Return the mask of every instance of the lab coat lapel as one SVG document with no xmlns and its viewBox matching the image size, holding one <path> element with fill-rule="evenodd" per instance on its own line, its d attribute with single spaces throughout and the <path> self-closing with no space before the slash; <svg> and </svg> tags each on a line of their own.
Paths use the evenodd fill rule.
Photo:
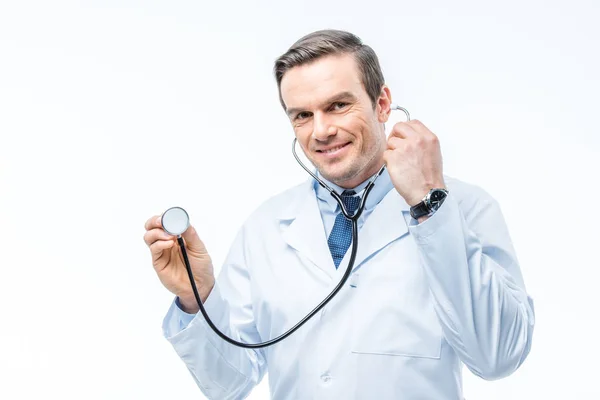
<svg viewBox="0 0 600 400">
<path fill-rule="evenodd" d="M 410 208 L 400 194 L 393 187 L 379 204 L 375 208 L 366 220 L 358 234 L 358 245 L 357 254 L 353 270 L 355 270 L 367 259 L 384 248 L 390 243 L 408 234 L 408 228 L 405 214 L 409 213 Z M 349 249 L 338 269 L 344 271 L 348 264 L 350 253 Z"/>
<path fill-rule="evenodd" d="M 296 200 L 281 216 L 282 224 L 286 224 L 288 219 L 292 222 L 287 226 L 283 226 L 282 237 L 288 244 L 333 279 L 335 272 L 335 266 L 327 244 L 327 240 L 315 193 L 311 181 L 309 183 L 300 187 L 300 193 Z"/>
</svg>

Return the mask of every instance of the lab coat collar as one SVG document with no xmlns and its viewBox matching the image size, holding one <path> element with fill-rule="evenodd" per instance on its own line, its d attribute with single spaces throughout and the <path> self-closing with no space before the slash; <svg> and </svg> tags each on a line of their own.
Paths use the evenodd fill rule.
<svg viewBox="0 0 600 400">
<path fill-rule="evenodd" d="M 280 217 L 283 239 L 303 257 L 305 257 L 332 279 L 337 279 L 348 264 L 350 253 L 350 248 L 336 271 L 327 243 L 327 240 L 317 201 L 314 185 L 314 180 L 311 178 L 297 188 L 298 194 L 290 204 L 282 210 Z M 392 242 L 408 234 L 408 228 L 406 216 L 410 208 L 396 190 L 392 188 L 385 196 L 368 217 L 359 233 L 359 242 L 354 270 L 360 267 L 363 262 Z"/>
<path fill-rule="evenodd" d="M 288 207 L 286 207 L 280 218 L 283 231 L 281 236 L 289 245 L 300 253 L 301 257 L 306 257 L 316 266 L 320 269 L 330 278 L 334 278 L 335 266 L 329 250 L 326 237 L 312 182 L 312 178 L 298 188 L 299 193 Z"/>
<path fill-rule="evenodd" d="M 366 210 L 370 210 L 374 208 L 393 187 L 389 174 L 386 168 L 378 178 L 376 179 L 375 184 L 368 197 L 365 207 Z M 326 206 L 336 214 L 340 209 L 339 205 L 333 196 L 315 180 L 313 182 L 317 198 L 321 201 L 326 203 Z M 345 189 L 329 181 L 317 172 L 318 177 L 333 189 L 336 193 L 341 194 Z M 356 193 L 362 196 L 365 193 L 362 193 L 372 177 L 369 178 L 353 189 Z"/>
</svg>

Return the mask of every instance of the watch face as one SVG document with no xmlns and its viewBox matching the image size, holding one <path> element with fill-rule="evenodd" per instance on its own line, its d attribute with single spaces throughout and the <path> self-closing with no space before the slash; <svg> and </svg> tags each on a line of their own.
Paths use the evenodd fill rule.
<svg viewBox="0 0 600 400">
<path fill-rule="evenodd" d="M 441 205 L 446 196 L 445 192 L 441 190 L 434 190 L 430 195 L 429 199 L 429 203 L 430 209 L 435 210 L 437 210 Z"/>
</svg>

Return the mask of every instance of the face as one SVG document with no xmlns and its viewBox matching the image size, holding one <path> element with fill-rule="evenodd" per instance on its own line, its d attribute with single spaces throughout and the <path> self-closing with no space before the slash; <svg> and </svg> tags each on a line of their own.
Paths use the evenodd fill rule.
<svg viewBox="0 0 600 400">
<path fill-rule="evenodd" d="M 356 187 L 378 171 L 383 164 L 383 153 L 387 147 L 383 124 L 388 119 L 390 112 L 391 95 L 388 88 L 384 86 L 374 109 L 361 81 L 360 72 L 352 55 L 345 54 L 323 57 L 311 63 L 293 68 L 286 72 L 281 82 L 281 94 L 298 141 L 307 157 L 326 179 L 344 188 Z"/>
</svg>

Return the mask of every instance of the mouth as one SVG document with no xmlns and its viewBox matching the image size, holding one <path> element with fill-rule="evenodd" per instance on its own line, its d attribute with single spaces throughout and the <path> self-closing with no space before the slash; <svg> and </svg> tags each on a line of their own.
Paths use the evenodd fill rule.
<svg viewBox="0 0 600 400">
<path fill-rule="evenodd" d="M 350 142 L 346 143 L 338 146 L 327 149 L 317 150 L 316 152 L 328 158 L 336 157 L 340 155 L 344 152 L 346 151 L 349 146 Z"/>
</svg>

